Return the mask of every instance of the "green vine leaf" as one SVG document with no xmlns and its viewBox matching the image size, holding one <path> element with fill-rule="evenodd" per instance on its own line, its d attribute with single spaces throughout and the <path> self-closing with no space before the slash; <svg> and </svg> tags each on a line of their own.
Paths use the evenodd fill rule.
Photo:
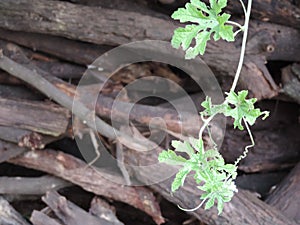
<svg viewBox="0 0 300 225">
<path fill-rule="evenodd" d="M 228 109 L 224 114 L 226 116 L 231 116 L 234 120 L 234 128 L 238 127 L 241 130 L 245 129 L 244 128 L 242 124 L 242 120 L 243 118 L 250 124 L 248 125 L 253 125 L 259 116 L 263 116 L 263 120 L 267 117 L 269 116 L 269 112 L 265 111 L 261 112 L 261 110 L 257 108 L 254 107 L 254 103 L 258 100 L 256 98 L 246 99 L 247 95 L 248 95 L 248 91 L 244 90 L 239 92 L 238 93 L 238 94 L 232 91 L 228 93 L 226 93 L 227 95 L 226 101 L 230 104 L 232 104 L 233 108 Z"/>
<path fill-rule="evenodd" d="M 183 185 L 188 174 L 192 172 L 194 173 L 194 178 L 197 184 L 199 184 L 198 188 L 204 192 L 201 196 L 201 199 L 207 200 L 205 207 L 207 209 L 211 208 L 216 202 L 217 204 L 218 212 L 221 213 L 223 209 L 224 203 L 230 201 L 234 194 L 237 190 L 234 181 L 237 175 L 237 166 L 230 164 L 226 164 L 222 156 L 217 149 L 212 149 L 204 150 L 202 139 L 191 138 L 187 141 L 182 142 L 180 141 L 172 141 L 172 145 L 175 149 L 175 151 L 170 150 L 161 152 L 158 157 L 159 161 L 174 165 L 182 165 L 175 177 L 171 187 L 172 192 L 176 191 Z M 186 159 L 176 154 L 176 152 L 182 152 L 187 153 L 188 159 Z"/>
<path fill-rule="evenodd" d="M 186 59 L 190 59 L 194 58 L 199 54 L 203 55 L 205 51 L 207 43 L 211 38 L 212 34 L 215 41 L 222 39 L 228 41 L 234 41 L 234 37 L 233 26 L 229 25 L 224 25 L 229 21 L 230 15 L 226 13 L 221 14 L 222 10 L 227 4 L 227 0 L 210 0 L 210 6 L 208 6 L 203 2 L 199 0 L 191 0 L 191 2 L 186 4 L 184 8 L 180 8 L 172 14 L 172 19 L 178 20 L 182 23 L 190 22 L 195 24 L 188 25 L 175 29 L 173 37 L 171 43 L 174 48 L 178 48 L 181 46 L 186 52 Z M 194 47 L 190 46 L 194 38 L 195 39 L 195 43 Z"/>
</svg>

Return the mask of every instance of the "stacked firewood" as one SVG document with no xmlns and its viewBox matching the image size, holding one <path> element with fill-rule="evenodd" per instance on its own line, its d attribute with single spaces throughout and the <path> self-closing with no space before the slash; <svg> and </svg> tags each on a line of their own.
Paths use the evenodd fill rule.
<svg viewBox="0 0 300 225">
<path fill-rule="evenodd" d="M 300 69 L 300 2 L 291 0 L 271 1 L 254 0 L 246 57 L 238 89 L 248 89 L 251 96 L 257 98 L 261 108 L 271 111 L 271 117 L 263 122 L 258 121 L 253 130 L 256 146 L 240 164 L 237 182 L 239 190 L 231 202 L 226 204 L 223 213 L 218 217 L 216 208 L 206 211 L 201 208 L 188 214 L 177 209 L 174 205 L 192 209 L 199 201 L 200 193 L 191 177 L 187 178 L 185 186 L 175 193 L 170 192 L 172 178 L 155 182 L 162 172 L 174 169 L 164 164 L 153 168 L 140 166 L 157 164 L 158 153 L 169 146 L 171 139 L 197 135 L 199 116 L 190 115 L 183 125 L 174 107 L 151 97 L 135 104 L 141 90 L 124 93 L 120 103 L 123 108 L 131 108 L 129 127 L 124 128 L 122 122 L 128 120 L 126 113 L 113 107 L 116 98 L 123 87 L 140 78 L 147 78 L 147 84 L 142 91 L 150 96 L 154 93 L 151 86 L 157 83 L 157 77 L 164 78 L 184 88 L 195 102 L 196 108 L 201 111 L 199 104 L 204 98 L 202 91 L 186 74 L 170 65 L 157 62 L 146 62 L 129 65 L 115 71 L 106 71 L 100 74 L 104 80 L 109 78 L 101 92 L 91 84 L 87 91 L 92 95 L 99 94 L 94 109 L 92 104 L 73 108 L 77 85 L 85 72 L 98 56 L 122 44 L 149 39 L 154 40 L 170 41 L 174 29 L 179 25 L 170 19 L 169 14 L 178 7 L 184 5 L 186 1 L 114 0 L 107 1 L 85 0 L 60 1 L 56 0 L 1 0 L 0 5 L 0 192 L 0 224 L 25 225 L 140 224 L 262 224 L 283 225 L 300 223 L 300 214 L 298 208 L 300 201 L 300 143 L 299 139 Z M 239 56 L 239 44 L 220 42 L 207 44 L 207 52 L 202 58 L 215 73 L 223 91 L 227 91 L 234 75 Z M 74 139 L 88 137 L 95 148 L 94 134 L 98 136 L 109 151 L 119 161 L 117 165 L 120 174 L 108 169 L 99 169 L 91 165 L 97 161 L 106 162 L 105 155 L 101 150 L 89 163 L 81 156 Z M 227 162 L 233 162 L 243 151 L 249 140 L 245 133 L 228 127 L 220 151 Z M 242 19 L 242 9 L 233 1 L 229 1 L 228 10 L 238 19 Z M 150 133 L 159 137 L 163 131 L 166 137 L 158 147 L 154 140 L 147 139 Z M 26 214 L 19 204 L 28 200 L 39 203 L 39 207 L 28 204 Z M 94 128 L 87 118 L 92 112 L 96 114 Z M 155 151 L 144 151 L 144 146 L 156 146 Z M 175 95 L 180 90 L 170 86 L 170 91 Z M 113 129 L 112 122 L 119 124 L 119 129 Z M 88 203 L 79 203 L 80 196 Z M 166 121 L 163 127 L 161 121 L 158 117 Z"/>
</svg>

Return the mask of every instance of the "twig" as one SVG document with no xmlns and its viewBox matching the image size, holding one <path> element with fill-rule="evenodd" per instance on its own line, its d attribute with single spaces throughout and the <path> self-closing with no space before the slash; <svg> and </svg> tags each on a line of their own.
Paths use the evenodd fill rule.
<svg viewBox="0 0 300 225">
<path fill-rule="evenodd" d="M 83 104 L 79 101 L 68 96 L 61 91 L 57 88 L 50 82 L 42 76 L 35 71 L 30 70 L 27 68 L 17 63 L 5 56 L 0 54 L 0 68 L 4 70 L 14 76 L 28 83 L 43 93 L 49 98 L 55 101 L 68 109 L 81 120 L 85 122 L 87 126 L 94 130 L 99 132 L 104 136 L 110 139 L 116 139 L 121 137 L 124 139 L 128 140 L 127 147 L 137 149 L 143 150 L 147 150 L 147 146 L 135 139 L 125 134 L 120 132 L 109 125 L 99 118 L 100 117 L 95 116 L 94 111 L 90 110 Z"/>
</svg>

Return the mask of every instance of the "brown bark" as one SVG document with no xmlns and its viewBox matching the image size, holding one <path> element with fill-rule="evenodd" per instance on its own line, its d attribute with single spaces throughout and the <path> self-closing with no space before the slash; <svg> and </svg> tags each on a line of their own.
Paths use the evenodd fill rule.
<svg viewBox="0 0 300 225">
<path fill-rule="evenodd" d="M 266 202 L 275 208 L 279 210 L 285 215 L 289 218 L 295 220 L 299 225 L 300 221 L 299 207 L 300 203 L 300 164 L 299 162 L 290 173 L 276 188 L 266 200 Z"/>
<path fill-rule="evenodd" d="M 8 99 L 0 98 L 0 105 L 1 109 L 0 114 L 0 125 L 14 127 L 23 129 L 27 129 L 32 131 L 57 137 L 61 135 L 66 133 L 68 122 L 70 116 L 69 111 L 52 103 L 53 104 L 42 102 L 19 100 L 12 100 Z"/>
<path fill-rule="evenodd" d="M 99 195 L 102 195 L 115 200 L 124 202 L 142 210 L 149 214 L 157 224 L 161 224 L 164 220 L 161 216 L 159 205 L 157 204 L 153 195 L 150 191 L 144 188 L 140 188 L 120 185 L 120 183 L 124 183 L 121 177 L 111 174 L 107 171 L 100 171 L 88 166 L 80 160 L 70 155 L 50 150 L 45 150 L 37 151 L 39 150 L 25 153 L 25 154 L 9 160 L 9 162 L 31 168 L 47 172 L 48 173 L 64 179 L 80 186 L 84 189 Z"/>
<path fill-rule="evenodd" d="M 12 207 L 4 198 L 0 197 L 0 224 L 7 225 L 5 224 L 14 225 L 29 225 L 29 223 Z"/>
</svg>

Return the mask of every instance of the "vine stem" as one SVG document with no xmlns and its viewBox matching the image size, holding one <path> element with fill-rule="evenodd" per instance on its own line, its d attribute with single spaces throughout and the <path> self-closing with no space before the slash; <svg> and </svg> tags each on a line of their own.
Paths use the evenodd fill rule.
<svg viewBox="0 0 300 225">
<path fill-rule="evenodd" d="M 230 24 L 238 27 L 242 30 L 245 28 L 240 24 L 236 22 L 232 21 L 231 22 L 230 20 L 225 23 Z"/>
<path fill-rule="evenodd" d="M 255 146 L 255 142 L 252 134 L 248 124 L 246 120 L 243 117 L 243 121 L 247 130 L 249 136 L 251 141 L 251 144 L 246 146 L 242 155 L 236 160 L 234 165 L 236 166 L 239 162 L 247 156 L 249 149 L 250 148 L 254 147 Z"/>
<path fill-rule="evenodd" d="M 203 199 L 201 203 L 197 206 L 195 208 L 189 209 L 182 208 L 180 205 L 177 205 L 179 209 L 180 209 L 187 212 L 191 212 L 196 210 L 200 208 L 207 199 L 206 197 L 205 199 Z"/>
<path fill-rule="evenodd" d="M 241 0 L 240 1 L 241 3 L 244 11 L 245 13 L 245 21 L 243 27 L 244 32 L 241 49 L 239 61 L 237 70 L 235 74 L 233 83 L 230 89 L 230 91 L 234 91 L 237 85 L 241 72 L 244 61 L 245 54 L 247 41 L 248 35 L 248 31 L 250 18 L 252 5 L 252 0 L 248 0 L 247 11 L 244 4 Z M 202 136 L 205 129 L 214 117 L 217 114 L 213 114 L 208 118 L 205 120 L 204 119 L 204 123 L 201 127 L 199 133 L 199 139 L 202 139 Z M 225 99 L 224 103 L 228 102 Z M 236 23 L 239 25 L 241 24 Z"/>
<path fill-rule="evenodd" d="M 237 85 L 237 83 L 239 79 L 244 61 L 245 53 L 246 49 L 246 45 L 247 41 L 249 24 L 251 12 L 252 2 L 252 0 L 248 0 L 247 11 L 246 9 L 245 16 L 245 22 L 243 28 L 244 26 L 244 33 L 242 43 L 239 62 L 238 66 L 234 79 L 233 83 L 231 87 L 230 91 L 234 91 Z M 239 1 L 243 2 L 241 0 Z M 243 5 L 241 6 L 245 5 L 241 3 Z M 245 6 L 243 7 L 244 9 L 245 7 Z"/>
</svg>

